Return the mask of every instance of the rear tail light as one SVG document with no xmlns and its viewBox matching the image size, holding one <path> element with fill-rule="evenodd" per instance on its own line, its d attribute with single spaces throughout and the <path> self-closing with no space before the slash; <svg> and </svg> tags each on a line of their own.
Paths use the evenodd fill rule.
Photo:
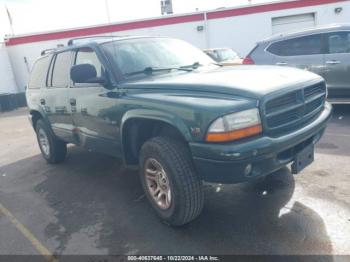
<svg viewBox="0 0 350 262">
<path fill-rule="evenodd" d="M 243 64 L 248 65 L 250 65 L 255 64 L 254 60 L 249 56 L 248 56 L 244 58 L 243 63 Z"/>
</svg>

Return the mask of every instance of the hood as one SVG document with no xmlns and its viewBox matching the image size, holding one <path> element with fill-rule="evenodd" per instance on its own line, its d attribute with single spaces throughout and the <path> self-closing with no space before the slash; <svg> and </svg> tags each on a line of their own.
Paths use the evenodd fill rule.
<svg viewBox="0 0 350 262">
<path fill-rule="evenodd" d="M 277 91 L 289 90 L 292 88 L 304 87 L 322 81 L 321 77 L 310 72 L 294 68 L 271 66 L 256 66 L 242 65 L 244 66 L 226 67 L 210 67 L 202 68 L 189 72 L 177 71 L 173 73 L 150 76 L 136 81 L 125 83 L 126 87 L 141 88 L 150 88 L 154 89 L 163 88 L 174 90 L 188 90 L 202 92 L 209 92 L 227 94 L 252 98 L 260 98 L 270 93 Z"/>
</svg>

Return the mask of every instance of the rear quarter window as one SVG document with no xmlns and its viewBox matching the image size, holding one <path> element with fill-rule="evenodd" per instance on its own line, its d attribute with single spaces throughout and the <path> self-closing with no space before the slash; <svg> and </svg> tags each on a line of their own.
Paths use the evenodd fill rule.
<svg viewBox="0 0 350 262">
<path fill-rule="evenodd" d="M 33 67 L 30 77 L 28 87 L 30 89 L 37 89 L 42 87 L 46 87 L 46 81 L 51 57 L 47 56 L 37 60 L 34 64 Z"/>
</svg>

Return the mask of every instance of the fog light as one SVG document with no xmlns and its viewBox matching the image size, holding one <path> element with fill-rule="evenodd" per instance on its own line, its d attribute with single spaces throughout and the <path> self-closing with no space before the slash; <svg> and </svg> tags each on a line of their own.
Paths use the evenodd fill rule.
<svg viewBox="0 0 350 262">
<path fill-rule="evenodd" d="M 244 170 L 244 174 L 247 175 L 249 175 L 251 173 L 252 169 L 252 164 L 248 164 L 245 168 Z"/>
</svg>

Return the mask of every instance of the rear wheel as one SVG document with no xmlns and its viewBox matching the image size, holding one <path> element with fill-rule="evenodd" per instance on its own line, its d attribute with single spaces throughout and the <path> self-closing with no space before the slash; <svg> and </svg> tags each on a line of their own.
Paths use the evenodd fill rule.
<svg viewBox="0 0 350 262">
<path fill-rule="evenodd" d="M 195 172 L 190 153 L 186 146 L 182 143 L 178 142 L 166 137 L 157 137 L 149 140 L 142 147 L 140 153 L 140 176 L 143 187 L 148 199 L 160 218 L 170 225 L 182 225 L 187 223 L 196 218 L 200 213 L 203 207 L 203 199 L 202 182 Z"/>
<path fill-rule="evenodd" d="M 42 154 L 46 161 L 53 164 L 63 162 L 65 158 L 67 151 L 66 143 L 58 139 L 52 135 L 47 126 L 44 122 L 43 120 L 39 119 L 36 124 L 36 128 L 35 128 L 37 136 L 38 143 Z"/>
</svg>

